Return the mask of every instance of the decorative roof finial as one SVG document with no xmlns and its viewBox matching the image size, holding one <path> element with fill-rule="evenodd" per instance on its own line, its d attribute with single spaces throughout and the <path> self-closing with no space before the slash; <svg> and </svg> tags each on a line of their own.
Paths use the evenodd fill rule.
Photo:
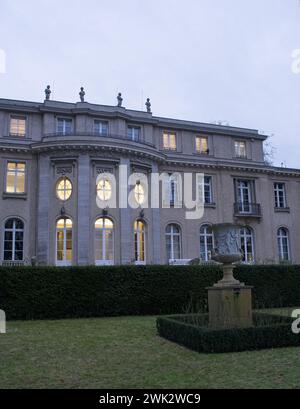
<svg viewBox="0 0 300 409">
<path fill-rule="evenodd" d="M 85 94 L 84 87 L 81 87 L 80 90 L 79 94 L 81 102 L 85 102 Z"/>
<path fill-rule="evenodd" d="M 122 94 L 120 93 L 118 93 L 117 100 L 118 101 L 117 105 L 118 107 L 122 107 L 123 97 L 122 99 Z"/>
<path fill-rule="evenodd" d="M 51 91 L 50 86 L 51 85 L 47 85 L 47 87 L 44 92 L 45 92 L 45 100 L 50 100 Z"/>
<path fill-rule="evenodd" d="M 151 113 L 151 105 L 150 98 L 147 98 L 147 100 L 145 104 L 147 109 L 147 113 Z"/>
</svg>

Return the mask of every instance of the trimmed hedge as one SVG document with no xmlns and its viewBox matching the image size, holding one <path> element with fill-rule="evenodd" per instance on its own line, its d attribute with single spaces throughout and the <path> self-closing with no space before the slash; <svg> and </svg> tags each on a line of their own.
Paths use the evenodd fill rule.
<svg viewBox="0 0 300 409">
<path fill-rule="evenodd" d="M 214 266 L 133 266 L 129 265 L 110 267 L 71 267 L 67 268 L 47 267 L 0 267 L 0 309 L 5 310 L 8 319 L 56 319 L 61 318 L 136 315 L 157 315 L 180 314 L 190 312 L 207 312 L 207 294 L 206 287 L 211 286 L 220 279 L 222 275 L 220 269 Z M 254 286 L 253 295 L 254 307 L 270 308 L 275 307 L 286 307 L 300 305 L 300 266 L 240 266 L 236 269 L 235 276 L 246 284 Z"/>
<path fill-rule="evenodd" d="M 159 335 L 171 341 L 195 351 L 205 353 L 217 353 L 238 352 L 248 350 L 257 350 L 261 349 L 294 346 L 300 346 L 300 337 L 292 332 L 291 328 L 293 320 L 292 318 L 259 313 L 253 313 L 254 326 L 247 328 L 217 329 L 212 329 L 208 327 L 208 315 L 188 315 L 182 316 L 160 317 L 157 320 L 157 327 Z"/>
</svg>

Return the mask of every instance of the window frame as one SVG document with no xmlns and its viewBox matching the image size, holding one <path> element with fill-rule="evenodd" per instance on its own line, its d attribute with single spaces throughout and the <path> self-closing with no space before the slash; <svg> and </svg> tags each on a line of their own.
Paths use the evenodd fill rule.
<svg viewBox="0 0 300 409">
<path fill-rule="evenodd" d="M 290 238 L 290 234 L 289 229 L 288 229 L 285 227 L 281 227 L 277 229 L 277 249 L 279 261 L 281 263 L 287 263 L 291 262 L 291 257 Z M 286 245 L 287 247 L 287 254 L 288 258 L 286 259 L 285 260 L 282 256 L 284 252 L 283 251 L 283 239 L 286 239 L 287 241 Z M 284 231 L 286 234 L 285 236 L 280 234 L 280 233 Z"/>
<path fill-rule="evenodd" d="M 67 216 L 65 217 L 61 217 L 57 219 L 56 218 L 55 227 L 55 265 L 59 267 L 64 267 L 71 266 L 73 265 L 74 249 L 74 234 L 73 236 L 74 228 L 74 224 L 73 219 Z M 58 241 L 57 234 L 59 231 L 63 231 L 63 260 L 58 260 Z M 71 230 L 71 246 L 72 244 L 71 253 L 71 261 L 67 260 L 67 232 Z M 64 220 L 64 227 L 62 228 L 58 228 L 57 225 L 60 220 Z M 66 222 L 69 219 L 72 223 L 72 227 L 70 228 L 67 227 Z"/>
<path fill-rule="evenodd" d="M 241 250 L 243 246 L 242 241 L 242 237 L 244 240 L 244 247 L 246 251 L 244 251 L 244 254 L 245 260 L 241 260 L 243 264 L 255 264 L 255 246 L 254 229 L 249 226 L 245 226 L 240 229 L 240 242 Z M 247 239 L 251 238 L 251 248 L 252 252 L 251 252 L 253 260 L 248 260 L 250 253 L 248 255 L 247 244 Z M 247 230 L 251 232 L 251 235 L 246 232 Z M 244 234 L 241 233 L 243 230 Z"/>
<path fill-rule="evenodd" d="M 162 133 L 162 146 L 163 150 L 176 152 L 177 150 L 178 152 L 178 135 L 176 131 L 172 131 L 164 130 Z M 171 141 L 170 136 L 174 136 L 175 138 L 175 147 L 172 147 L 171 145 Z M 168 140 L 167 147 L 165 144 L 165 137 L 166 135 Z"/>
<path fill-rule="evenodd" d="M 104 137 L 108 137 L 109 135 L 109 121 L 107 120 L 98 119 L 94 119 L 93 126 L 93 134 L 96 136 Z M 105 124 L 106 124 L 107 128 L 107 134 L 103 133 L 102 129 L 102 125 Z M 95 128 L 96 124 L 101 124 L 101 127 L 99 127 L 99 132 L 97 132 Z M 100 130 L 101 128 L 101 132 Z"/>
<path fill-rule="evenodd" d="M 59 201 L 64 202 L 66 202 L 71 199 L 71 198 L 73 194 L 73 184 L 71 180 L 71 179 L 66 176 L 61 176 L 57 181 L 55 187 L 55 191 L 56 197 Z M 58 194 L 58 187 L 61 182 L 64 182 L 64 189 L 59 191 L 64 193 L 64 199 L 60 198 Z M 65 185 L 67 181 L 71 184 L 71 188 L 67 190 Z M 68 198 L 66 198 L 66 192 L 69 191 L 70 189 L 70 194 Z"/>
<path fill-rule="evenodd" d="M 9 136 L 13 138 L 27 138 L 28 132 L 28 116 L 26 115 L 10 114 L 9 118 L 8 131 Z M 25 132 L 24 134 L 16 133 L 12 133 L 11 131 L 12 121 L 13 119 L 22 120 L 22 118 L 25 122 Z M 19 129 L 19 126 L 18 127 Z"/>
<path fill-rule="evenodd" d="M 284 182 L 274 182 L 273 187 L 274 196 L 275 202 L 275 206 L 274 206 L 276 210 L 279 209 L 288 209 L 287 202 L 286 183 Z M 279 195 L 281 191 L 283 194 L 283 206 L 280 206 L 280 199 Z M 278 188 L 278 185 L 282 185 L 283 187 L 282 189 Z M 278 205 L 279 203 L 279 207 Z"/>
<path fill-rule="evenodd" d="M 209 140 L 208 136 L 198 135 L 196 135 L 195 138 L 195 150 L 196 154 L 200 155 L 209 156 L 210 152 L 209 145 Z M 207 149 L 205 150 L 198 150 L 197 141 L 200 140 L 206 140 L 206 145 Z M 202 147 L 202 144 L 201 145 Z"/>
<path fill-rule="evenodd" d="M 134 255 L 135 265 L 146 265 L 147 258 L 146 241 L 146 231 L 147 225 L 145 221 L 140 219 L 136 219 L 134 222 L 134 227 Z M 142 242 L 144 247 L 142 252 L 144 257 L 143 261 L 142 259 L 141 261 L 141 250 L 140 246 L 141 240 L 141 235 L 143 238 Z M 139 226 L 141 223 L 144 229 L 140 229 Z"/>
<path fill-rule="evenodd" d="M 234 157 L 238 159 L 247 159 L 248 155 L 247 154 L 247 142 L 243 140 L 240 140 L 236 139 L 233 144 L 234 148 Z M 242 144 L 244 145 L 245 153 L 246 154 L 242 155 L 239 153 L 237 151 L 237 144 Z M 240 153 L 240 145 L 239 147 L 239 151 Z"/>
<path fill-rule="evenodd" d="M 209 258 L 208 242 L 208 238 L 211 238 L 212 242 L 212 250 L 214 249 L 214 236 L 211 225 L 206 223 L 200 226 L 199 234 L 200 254 L 200 261 L 205 262 L 207 262 L 206 263 L 211 261 L 212 252 L 211 250 L 210 252 L 210 256 Z M 201 237 L 205 238 L 204 239 L 204 247 L 205 260 L 202 260 L 201 255 L 203 254 L 201 251 Z M 208 233 L 207 231 L 208 227 L 211 231 L 211 233 Z M 202 229 L 205 229 L 203 233 L 202 234 Z"/>
<path fill-rule="evenodd" d="M 74 123 L 74 122 L 73 118 L 67 117 L 60 116 L 56 117 L 56 133 L 61 136 L 71 136 L 74 131 L 74 127 L 73 129 Z M 60 132 L 59 129 L 59 121 L 64 121 L 64 125 L 67 122 L 68 122 L 71 124 L 70 131 L 68 134 L 65 130 L 66 127 L 65 126 L 62 128 L 64 128 L 63 132 Z"/>
<path fill-rule="evenodd" d="M 114 265 L 115 263 L 115 224 L 113 220 L 109 217 L 105 216 L 104 216 L 96 218 L 94 224 L 94 257 L 95 265 Z M 98 240 L 97 239 L 96 235 L 97 231 L 101 231 L 102 241 L 102 255 L 104 255 L 104 259 L 97 259 L 96 254 L 96 244 Z M 111 237 L 112 245 L 112 259 L 107 259 L 106 256 L 107 245 L 106 236 L 106 232 L 108 231 L 112 232 L 112 239 Z M 108 220 L 112 223 L 112 228 L 109 228 L 105 226 L 105 221 Z M 102 220 L 103 222 L 103 226 L 101 227 L 96 227 L 97 222 L 99 221 Z"/>
<path fill-rule="evenodd" d="M 4 195 L 7 196 L 22 197 L 26 196 L 27 192 L 27 182 L 28 164 L 26 160 L 7 159 L 5 162 L 4 183 Z M 17 192 L 15 188 L 16 188 L 17 174 L 18 172 L 15 172 L 14 179 L 14 191 L 12 192 L 8 192 L 8 186 L 7 182 L 8 172 L 8 164 L 11 163 L 17 164 L 21 164 L 25 165 L 24 172 L 19 172 L 20 173 L 24 173 L 24 191 L 22 192 Z"/>
<path fill-rule="evenodd" d="M 180 225 L 176 223 L 169 223 L 165 228 L 165 232 L 166 254 L 168 263 L 178 259 L 182 259 L 182 230 Z M 179 258 L 175 258 L 174 255 L 174 238 L 175 236 L 179 238 Z M 170 244 L 171 242 L 170 251 L 170 259 L 168 256 L 167 239 L 168 235 L 170 238 Z M 178 229 L 178 233 L 174 233 L 174 229 L 175 225 Z M 170 232 L 167 231 L 169 227 L 172 228 Z M 172 259 L 171 255 L 172 256 L 174 257 Z"/>
<path fill-rule="evenodd" d="M 4 262 L 10 262 L 15 263 L 20 262 L 20 263 L 24 262 L 25 258 L 24 256 L 25 252 L 24 248 L 25 238 L 25 223 L 22 218 L 18 217 L 20 216 L 17 216 L 13 217 L 9 217 L 4 221 L 3 236 L 2 244 L 3 256 L 2 258 Z M 11 250 L 5 250 L 5 242 L 9 240 L 5 240 L 6 232 L 11 232 L 12 234 L 12 248 L 11 252 L 12 254 L 12 258 L 11 260 L 5 259 L 5 252 L 9 251 Z M 16 260 L 15 257 L 15 252 L 21 250 L 16 250 L 15 245 L 16 247 L 16 232 L 22 232 L 22 259 L 20 260 Z M 16 229 L 16 221 L 21 221 L 23 226 L 22 229 Z M 13 221 L 13 228 L 6 228 L 6 223 L 11 220 Z"/>
<path fill-rule="evenodd" d="M 127 124 L 126 135 L 127 139 L 133 142 L 141 142 L 142 140 L 142 126 L 138 125 L 131 124 Z M 130 136 L 129 134 L 129 129 L 134 130 L 139 130 L 138 137 L 139 138 L 135 139 L 132 137 L 134 136 L 132 131 Z"/>
</svg>

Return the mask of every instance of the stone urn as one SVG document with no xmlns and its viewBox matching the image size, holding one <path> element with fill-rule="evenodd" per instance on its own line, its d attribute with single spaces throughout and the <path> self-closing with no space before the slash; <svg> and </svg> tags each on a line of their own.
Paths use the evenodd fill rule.
<svg viewBox="0 0 300 409">
<path fill-rule="evenodd" d="M 222 224 L 218 224 L 214 225 L 212 229 L 214 234 L 215 245 L 212 254 L 212 259 L 217 262 L 222 264 L 223 275 L 223 279 L 214 286 L 239 286 L 244 285 L 234 278 L 233 273 L 234 263 L 241 261 L 242 257 L 242 252 L 240 248 L 240 237 L 239 239 L 240 226 L 233 224 L 227 223 Z"/>
</svg>

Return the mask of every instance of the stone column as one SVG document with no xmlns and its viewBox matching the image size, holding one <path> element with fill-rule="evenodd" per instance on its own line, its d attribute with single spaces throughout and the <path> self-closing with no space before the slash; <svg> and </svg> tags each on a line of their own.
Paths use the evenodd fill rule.
<svg viewBox="0 0 300 409">
<path fill-rule="evenodd" d="M 123 191 L 123 195 L 127 194 L 127 208 L 120 208 L 120 244 L 121 264 L 131 264 L 133 257 L 133 245 L 134 237 L 133 226 L 131 218 L 131 210 L 128 204 L 128 195 L 129 193 L 128 178 L 130 174 L 130 159 L 126 158 L 121 158 L 120 165 L 126 166 L 127 170 L 127 179 L 125 182 L 125 174 L 124 176 L 124 180 L 120 180 L 120 173 L 119 176 L 119 196 L 121 193 L 121 188 Z"/>
<path fill-rule="evenodd" d="M 49 201 L 50 187 L 50 175 L 51 171 L 50 166 L 50 161 L 48 155 L 39 154 L 38 179 L 38 199 L 37 222 L 37 261 L 39 265 L 45 265 L 49 264 L 49 207 L 50 199 Z"/>
<path fill-rule="evenodd" d="M 90 247 L 92 242 L 90 232 L 90 199 L 91 195 L 90 178 L 90 159 L 88 154 L 80 154 L 78 161 L 78 212 L 77 210 L 78 220 L 77 225 L 78 265 L 86 265 L 90 264 L 89 261 Z"/>
<path fill-rule="evenodd" d="M 160 208 L 155 209 L 154 207 L 152 210 L 151 208 L 152 216 L 152 244 L 153 250 L 152 263 L 155 264 L 162 264 L 161 255 L 161 231 Z M 153 165 L 152 163 L 152 173 L 158 173 L 158 166 L 155 162 Z M 151 199 L 149 196 L 149 206 L 151 206 Z M 149 182 L 149 186 L 151 186 L 151 179 Z M 149 194 L 152 194 L 151 190 Z"/>
</svg>

